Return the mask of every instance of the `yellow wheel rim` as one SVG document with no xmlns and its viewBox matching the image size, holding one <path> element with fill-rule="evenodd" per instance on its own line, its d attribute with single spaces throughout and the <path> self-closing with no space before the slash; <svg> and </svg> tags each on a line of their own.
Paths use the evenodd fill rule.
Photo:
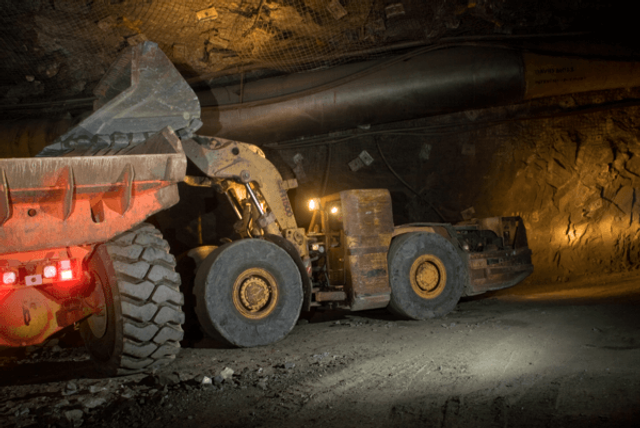
<svg viewBox="0 0 640 428">
<path fill-rule="evenodd" d="M 410 272 L 410 280 L 412 288 L 417 295 L 424 299 L 434 299 L 442 293 L 446 284 L 446 270 L 441 260 L 437 257 L 433 255 L 422 255 L 413 262 Z"/>
<path fill-rule="evenodd" d="M 272 313 L 276 306 L 278 299 L 278 284 L 274 277 L 267 271 L 261 268 L 252 268 L 244 271 L 239 275 L 234 283 L 232 292 L 234 305 L 240 314 L 249 319 L 262 319 Z"/>
</svg>

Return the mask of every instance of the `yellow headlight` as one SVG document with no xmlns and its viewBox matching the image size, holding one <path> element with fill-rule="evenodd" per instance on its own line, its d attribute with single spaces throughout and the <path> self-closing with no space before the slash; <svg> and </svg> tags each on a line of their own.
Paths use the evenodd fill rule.
<svg viewBox="0 0 640 428">
<path fill-rule="evenodd" d="M 315 198 L 310 200 L 309 201 L 309 209 L 312 211 L 319 209 L 320 205 L 320 203 L 319 199 Z"/>
</svg>

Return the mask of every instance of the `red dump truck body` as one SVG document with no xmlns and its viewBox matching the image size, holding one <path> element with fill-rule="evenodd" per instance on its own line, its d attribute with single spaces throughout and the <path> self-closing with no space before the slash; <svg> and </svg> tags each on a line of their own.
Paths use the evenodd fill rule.
<svg viewBox="0 0 640 428">
<path fill-rule="evenodd" d="M 22 346 L 38 344 L 57 331 L 94 314 L 102 315 L 106 305 L 117 303 L 109 291 L 105 302 L 105 286 L 95 275 L 96 270 L 105 272 L 105 266 L 93 266 L 99 258 L 111 271 L 117 262 L 117 254 L 110 258 L 93 257 L 99 246 L 134 228 L 154 213 L 172 206 L 179 201 L 177 183 L 185 179 L 186 159 L 179 136 L 187 135 L 199 126 L 200 108 L 196 95 L 155 43 L 146 42 L 124 50 L 107 72 L 94 91 L 94 112 L 54 141 L 34 158 L 0 159 L 0 346 Z M 102 281 L 111 280 L 103 275 Z"/>
<path fill-rule="evenodd" d="M 0 345 L 23 346 L 39 343 L 57 331 L 82 319 L 101 308 L 100 296 L 92 296 L 91 279 L 87 272 L 86 263 L 95 246 L 125 232 L 151 215 L 177 203 L 179 199 L 177 183 L 183 180 L 186 170 L 186 159 L 179 139 L 169 127 L 125 153 L 111 156 L 66 156 L 0 160 Z"/>
</svg>

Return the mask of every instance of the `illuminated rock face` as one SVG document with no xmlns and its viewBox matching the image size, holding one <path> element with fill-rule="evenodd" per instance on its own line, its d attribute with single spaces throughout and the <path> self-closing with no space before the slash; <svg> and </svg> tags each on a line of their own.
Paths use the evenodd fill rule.
<svg viewBox="0 0 640 428">
<path fill-rule="evenodd" d="M 496 152 L 489 174 L 490 180 L 500 184 L 494 189 L 486 185 L 482 191 L 488 198 L 478 197 L 474 203 L 477 216 L 518 213 L 523 217 L 529 232 L 529 243 L 534 253 L 535 277 L 563 280 L 571 277 L 637 268 L 640 263 L 638 186 L 640 186 L 640 143 L 637 139 L 636 127 L 638 108 L 609 112 L 559 119 L 525 122 L 521 132 L 501 138 L 503 152 Z"/>
<path fill-rule="evenodd" d="M 571 277 L 636 268 L 640 263 L 640 208 L 637 201 L 640 182 L 640 143 L 637 139 L 636 128 L 638 108 L 606 112 L 585 116 L 528 123 L 519 138 L 512 136 L 505 141 L 511 156 L 495 159 L 492 173 L 497 181 L 503 181 L 503 192 L 496 192 L 491 199 L 477 201 L 476 210 L 479 215 L 493 211 L 522 214 L 529 231 L 529 241 L 534 254 L 536 276 L 563 279 Z M 509 168 L 508 162 L 514 162 L 517 166 Z"/>
<path fill-rule="evenodd" d="M 495 156 L 490 174 L 496 182 L 501 182 L 500 191 L 484 190 L 492 196 L 485 200 L 479 198 L 475 204 L 479 216 L 494 213 L 518 213 L 523 216 L 529 232 L 529 242 L 533 251 L 537 277 L 563 280 L 570 277 L 636 268 L 640 264 L 638 188 L 640 184 L 640 143 L 637 139 L 636 127 L 638 108 L 582 116 L 525 123 L 522 132 L 502 139 L 509 156 Z"/>
</svg>

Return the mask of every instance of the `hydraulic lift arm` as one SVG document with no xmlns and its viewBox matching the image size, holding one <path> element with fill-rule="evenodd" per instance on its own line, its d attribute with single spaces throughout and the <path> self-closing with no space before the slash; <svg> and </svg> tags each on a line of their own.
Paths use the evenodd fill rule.
<svg viewBox="0 0 640 428">
<path fill-rule="evenodd" d="M 267 160 L 262 151 L 256 146 L 227 139 L 196 136 L 188 139 L 183 139 L 183 145 L 186 156 L 211 180 L 203 180 L 196 177 L 187 177 L 186 182 L 192 185 L 214 186 L 222 193 L 226 194 L 240 220 L 236 225 L 237 232 L 244 237 L 259 236 L 264 234 L 281 236 L 294 245 L 303 260 L 308 254 L 307 237 L 303 228 L 299 229 L 286 191 L 297 186 L 295 180 L 284 181 L 275 166 Z"/>
</svg>

